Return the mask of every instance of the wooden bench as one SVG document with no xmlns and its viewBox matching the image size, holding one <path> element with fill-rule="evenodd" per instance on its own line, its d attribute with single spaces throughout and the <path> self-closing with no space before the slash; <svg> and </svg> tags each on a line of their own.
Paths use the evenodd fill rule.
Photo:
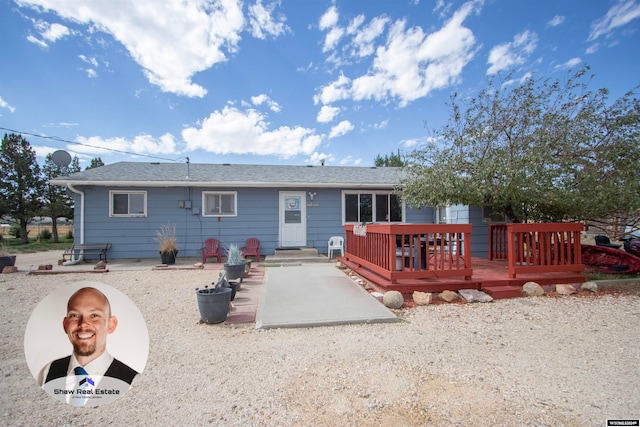
<svg viewBox="0 0 640 427">
<path fill-rule="evenodd" d="M 111 247 L 111 243 L 92 243 L 90 244 L 73 244 L 71 248 L 67 250 L 63 253 L 63 261 L 67 261 L 67 256 L 71 260 L 77 258 L 81 255 L 99 255 L 100 259 L 107 262 L 107 252 Z"/>
</svg>

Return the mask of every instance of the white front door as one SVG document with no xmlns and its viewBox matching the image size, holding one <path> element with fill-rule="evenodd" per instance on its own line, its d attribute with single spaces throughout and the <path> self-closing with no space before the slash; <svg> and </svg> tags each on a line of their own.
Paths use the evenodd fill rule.
<svg viewBox="0 0 640 427">
<path fill-rule="evenodd" d="M 306 246 L 306 192 L 280 192 L 280 247 L 302 247 Z"/>
</svg>

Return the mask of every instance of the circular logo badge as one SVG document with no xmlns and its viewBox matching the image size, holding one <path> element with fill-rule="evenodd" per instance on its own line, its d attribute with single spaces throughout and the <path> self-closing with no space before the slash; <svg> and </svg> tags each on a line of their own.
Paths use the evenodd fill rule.
<svg viewBox="0 0 640 427">
<path fill-rule="evenodd" d="M 117 289 L 99 282 L 81 281 L 58 289 L 45 297 L 35 308 L 27 324 L 24 340 L 25 355 L 29 369 L 39 385 L 53 398 L 73 406 L 93 407 L 112 402 L 121 397 L 129 390 L 145 367 L 148 356 L 149 342 L 147 326 L 139 309 L 126 295 Z"/>
</svg>

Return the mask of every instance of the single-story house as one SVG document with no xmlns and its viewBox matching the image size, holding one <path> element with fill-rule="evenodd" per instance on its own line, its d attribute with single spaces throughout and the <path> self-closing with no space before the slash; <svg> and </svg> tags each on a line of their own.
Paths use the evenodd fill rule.
<svg viewBox="0 0 640 427">
<path fill-rule="evenodd" d="M 152 258 L 158 256 L 158 245 L 154 239 L 161 226 L 168 223 L 175 224 L 180 256 L 197 257 L 205 239 L 215 237 L 225 248 L 234 243 L 242 246 L 248 237 L 259 238 L 263 256 L 273 254 L 276 248 L 313 247 L 321 254 L 327 254 L 327 242 L 332 235 L 345 236 L 344 225 L 350 223 L 376 222 L 435 223 L 474 223 L 473 256 L 486 256 L 488 228 L 481 209 L 462 206 L 414 209 L 407 206 L 394 192 L 403 171 L 392 167 L 363 167 L 166 163 L 120 162 L 52 179 L 51 184 L 66 186 L 75 203 L 74 234 L 76 243 L 111 243 L 109 258 Z"/>
</svg>

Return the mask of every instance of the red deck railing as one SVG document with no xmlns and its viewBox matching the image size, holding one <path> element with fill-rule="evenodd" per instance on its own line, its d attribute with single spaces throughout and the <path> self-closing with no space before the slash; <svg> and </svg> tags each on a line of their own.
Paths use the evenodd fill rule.
<svg viewBox="0 0 640 427">
<path fill-rule="evenodd" d="M 586 268 L 582 263 L 581 245 L 580 236 L 584 226 L 579 223 L 521 223 L 516 224 L 505 224 L 507 236 L 507 253 L 509 277 L 515 278 L 517 274 L 524 273 L 557 272 L 581 272 Z M 495 249 L 490 244 L 490 257 L 500 258 L 502 249 Z M 498 227 L 493 228 L 498 236 L 502 230 Z"/>
<path fill-rule="evenodd" d="M 362 266 L 395 283 L 402 279 L 422 279 L 461 276 L 470 281 L 472 275 L 471 260 L 471 224 L 376 224 L 356 225 L 345 225 L 346 239 L 345 258 Z"/>
<path fill-rule="evenodd" d="M 489 224 L 489 251 L 488 258 L 489 260 L 500 259 L 507 259 L 508 253 L 508 248 L 507 229 L 506 224 Z"/>
</svg>

